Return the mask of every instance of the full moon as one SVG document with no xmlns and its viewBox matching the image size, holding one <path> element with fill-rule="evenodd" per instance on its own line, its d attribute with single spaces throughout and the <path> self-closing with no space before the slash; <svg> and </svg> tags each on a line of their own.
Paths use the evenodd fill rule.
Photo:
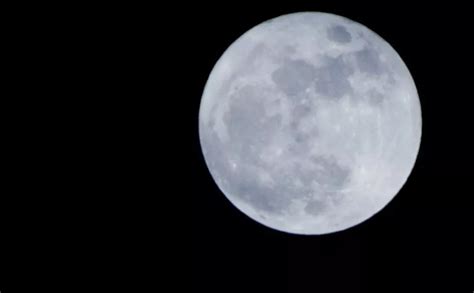
<svg viewBox="0 0 474 293">
<path fill-rule="evenodd" d="M 199 137 L 205 161 L 212 177 L 221 191 L 235 207 L 252 219 L 268 227 L 289 233 L 313 235 L 330 233 L 347 229 L 367 220 L 386 206 L 402 188 L 414 166 L 421 140 L 421 109 L 416 87 L 407 67 L 394 49 L 381 37 L 363 25 L 337 15 L 313 12 L 303 12 L 280 16 L 256 25 L 236 40 L 223 54 L 214 66 L 205 86 L 199 110 Z"/>
</svg>

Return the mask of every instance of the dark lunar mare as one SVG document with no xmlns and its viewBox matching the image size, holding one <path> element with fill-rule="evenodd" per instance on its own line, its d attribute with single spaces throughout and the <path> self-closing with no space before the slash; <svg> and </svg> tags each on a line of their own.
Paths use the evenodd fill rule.
<svg viewBox="0 0 474 293">
<path fill-rule="evenodd" d="M 333 25 L 327 29 L 327 36 L 329 40 L 339 43 L 347 43 L 351 42 L 352 38 L 351 35 L 344 26 L 340 25 Z"/>
</svg>

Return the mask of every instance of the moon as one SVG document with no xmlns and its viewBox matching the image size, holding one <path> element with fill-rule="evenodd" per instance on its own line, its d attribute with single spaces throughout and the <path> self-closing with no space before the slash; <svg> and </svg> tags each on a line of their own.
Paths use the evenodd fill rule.
<svg viewBox="0 0 474 293">
<path fill-rule="evenodd" d="M 362 223 L 384 208 L 402 188 L 414 166 L 421 141 L 421 108 L 415 84 L 405 64 L 395 50 L 381 37 L 363 25 L 343 17 L 331 14 L 314 12 L 300 12 L 276 17 L 255 26 L 238 38 L 223 54 L 214 66 L 205 86 L 199 110 L 199 137 L 204 159 L 212 177 L 221 191 L 235 207 L 255 221 L 273 229 L 295 234 L 318 235 L 341 231 Z"/>
</svg>

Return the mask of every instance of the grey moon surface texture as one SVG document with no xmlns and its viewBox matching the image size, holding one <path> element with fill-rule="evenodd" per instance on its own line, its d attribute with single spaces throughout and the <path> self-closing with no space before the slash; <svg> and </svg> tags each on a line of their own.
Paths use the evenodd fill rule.
<svg viewBox="0 0 474 293">
<path fill-rule="evenodd" d="M 347 229 L 367 220 L 386 206 L 402 188 L 414 166 L 420 145 L 422 120 L 420 103 L 415 85 L 409 71 L 399 55 L 384 39 L 363 25 L 337 15 L 314 12 L 302 12 L 277 17 L 257 25 L 238 38 L 223 54 L 213 68 L 205 86 L 199 110 L 199 138 L 205 161 L 212 177 L 221 191 L 235 207 L 254 220 L 268 227 L 289 233 L 313 235 L 330 233 Z"/>
</svg>

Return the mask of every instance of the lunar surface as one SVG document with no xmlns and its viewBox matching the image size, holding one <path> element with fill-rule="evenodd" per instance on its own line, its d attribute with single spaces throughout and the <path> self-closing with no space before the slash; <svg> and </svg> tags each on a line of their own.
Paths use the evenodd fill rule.
<svg viewBox="0 0 474 293">
<path fill-rule="evenodd" d="M 298 234 L 325 234 L 350 228 L 370 218 L 390 202 L 405 183 L 414 165 L 419 148 L 421 136 L 421 109 L 414 81 L 401 58 L 387 42 L 367 27 L 343 17 L 324 13 L 309 12 L 284 15 L 259 24 L 238 38 L 224 53 L 213 68 L 205 87 L 201 102 L 199 116 L 199 137 L 205 161 L 212 176 L 219 188 L 235 207 L 254 220 L 273 229 Z"/>
</svg>

